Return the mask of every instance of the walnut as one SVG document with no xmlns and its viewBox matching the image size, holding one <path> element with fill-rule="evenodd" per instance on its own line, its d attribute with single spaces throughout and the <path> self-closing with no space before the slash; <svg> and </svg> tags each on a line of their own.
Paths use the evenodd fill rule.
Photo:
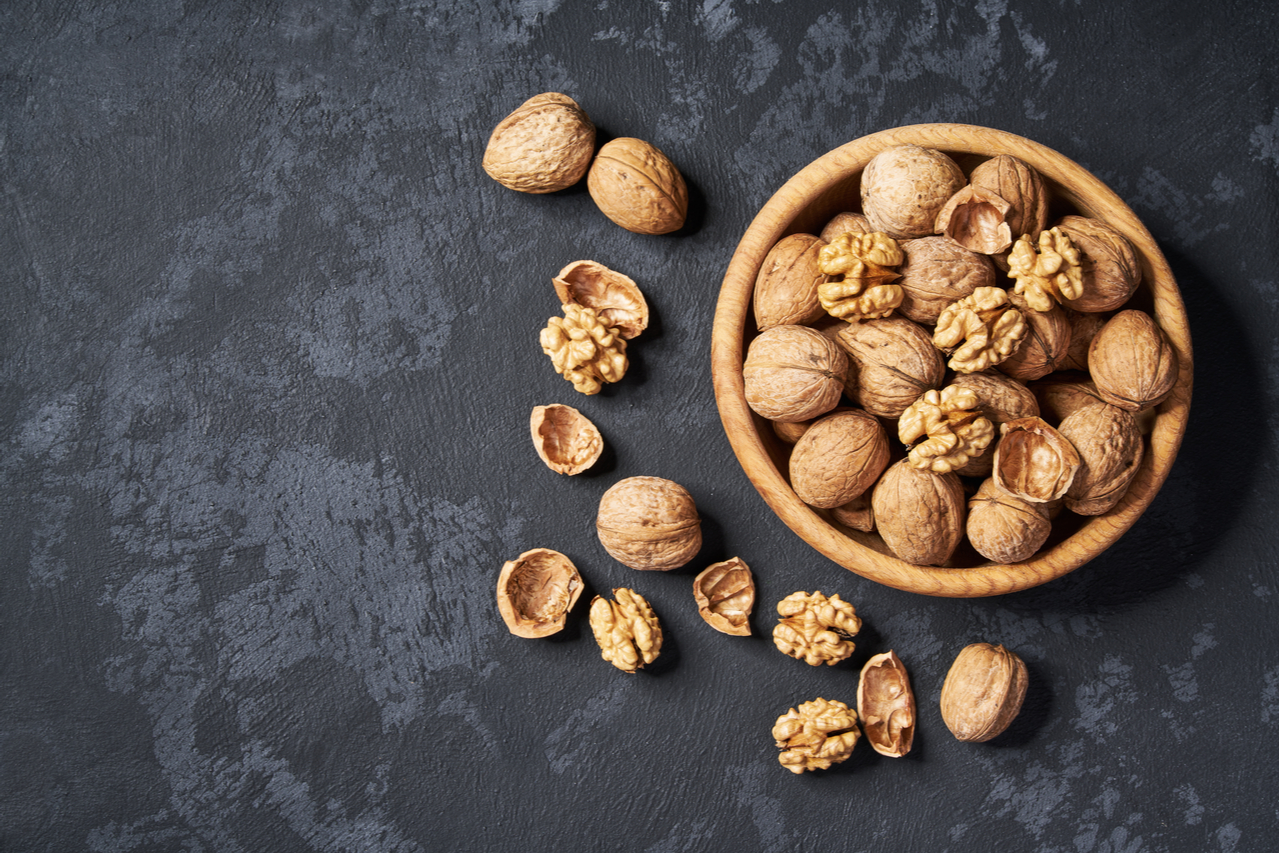
<svg viewBox="0 0 1280 853">
<path fill-rule="evenodd" d="M 1141 311 L 1130 309 L 1118 313 L 1105 324 L 1091 343 L 1088 356 L 1089 371 L 1099 394 L 1105 401 L 1131 412 L 1139 412 L 1158 406 L 1172 391 L 1178 378 L 1179 366 L 1178 354 L 1164 333 L 1149 315 Z"/>
<path fill-rule="evenodd" d="M 946 676 L 940 698 L 940 709 L 943 720 L 958 740 L 965 742 L 982 742 L 990 740 L 1006 730 L 1020 710 L 1028 684 L 1028 673 L 1024 662 L 1015 654 L 999 645 L 976 643 L 964 648 L 957 657 Z"/>
<path fill-rule="evenodd" d="M 853 212 L 841 212 L 832 217 L 823 228 L 819 235 L 824 242 L 830 242 L 840 235 L 847 232 L 862 233 L 867 233 L 873 230 L 866 217 L 859 213 Z"/>
<path fill-rule="evenodd" d="M 602 658 L 624 672 L 633 673 L 656 660 L 661 650 L 663 635 L 659 621 L 648 601 L 632 590 L 625 588 L 613 589 L 614 601 L 597 596 L 592 601 L 589 613 L 589 624 L 600 648 Z"/>
<path fill-rule="evenodd" d="M 902 290 L 891 282 L 900 275 L 889 268 L 902 264 L 904 257 L 896 241 L 881 232 L 862 233 L 845 232 L 823 247 L 818 256 L 818 268 L 828 276 L 835 277 L 816 288 L 820 304 L 827 313 L 847 321 L 888 316 L 902 300 Z"/>
<path fill-rule="evenodd" d="M 738 636 L 751 636 L 749 617 L 754 606 L 755 594 L 754 578 L 748 565 L 737 556 L 729 560 L 713 564 L 698 574 L 693 581 L 693 591 L 700 615 L 711 627 L 723 633 Z"/>
<path fill-rule="evenodd" d="M 626 342 L 613 327 L 605 325 L 593 309 L 567 303 L 562 306 L 565 317 L 552 317 L 539 336 L 543 351 L 551 358 L 554 368 L 581 393 L 591 395 L 598 394 L 604 382 L 616 382 L 622 379 L 627 369 Z"/>
<path fill-rule="evenodd" d="M 1016 379 L 1026 382 L 1041 378 L 1056 370 L 1065 358 L 1070 344 L 1071 326 L 1062 307 L 1055 305 L 1045 312 L 1032 311 L 1020 294 L 1010 294 L 1009 299 L 1012 306 L 1020 310 L 1027 324 L 1027 332 L 1020 346 L 997 366 L 1000 371 Z"/>
<path fill-rule="evenodd" d="M 971 251 L 986 254 L 995 254 L 1007 249 L 1014 240 L 1007 219 L 1012 209 L 1011 204 L 999 195 L 984 188 L 969 185 L 961 188 L 947 201 L 938 214 L 934 231 L 945 235 L 960 246 Z"/>
<path fill-rule="evenodd" d="M 997 428 L 1004 423 L 1018 418 L 1039 416 L 1039 407 L 1035 395 L 1022 383 L 995 372 L 983 372 L 968 374 L 957 374 L 952 380 L 951 385 L 972 390 L 977 398 L 977 410 Z M 958 475 L 985 477 L 990 474 L 995 448 L 994 440 L 980 455 L 972 458 L 962 467 L 955 470 Z"/>
<path fill-rule="evenodd" d="M 877 753 L 890 757 L 903 757 L 911 750 L 916 723 L 916 706 L 907 671 L 900 659 L 892 651 L 871 656 L 861 671 L 857 693 L 857 713 L 860 718 L 865 736 Z"/>
<path fill-rule="evenodd" d="M 818 591 L 808 594 L 800 590 L 784 598 L 776 607 L 781 619 L 772 632 L 774 644 L 783 653 L 814 666 L 835 664 L 849 657 L 856 648 L 852 638 L 861 630 L 861 621 L 856 615 L 854 607 L 836 594 L 829 597 Z"/>
<path fill-rule="evenodd" d="M 1035 395 L 1043 417 L 1052 425 L 1058 424 L 1072 412 L 1084 406 L 1097 402 L 1103 402 L 1094 385 L 1084 374 L 1054 374 L 1056 375 L 1032 383 L 1029 387 Z"/>
<path fill-rule="evenodd" d="M 1048 538 L 1052 524 L 1045 504 L 1030 502 L 1003 492 L 996 487 L 992 478 L 982 481 L 976 494 L 969 500 L 966 530 L 969 542 L 979 554 L 997 564 L 1013 564 L 1028 559 L 1036 553 Z"/>
<path fill-rule="evenodd" d="M 750 343 L 743 366 L 744 394 L 749 407 L 761 416 L 774 421 L 795 422 L 811 419 L 827 412 L 836 406 L 843 391 L 848 369 L 848 360 L 838 345 L 820 332 L 804 326 L 788 325 L 774 327 L 763 332 Z"/>
<path fill-rule="evenodd" d="M 1070 238 L 1073 244 L 1083 255 L 1082 273 L 1083 293 L 1079 298 L 1069 299 L 1066 304 L 1074 310 L 1088 312 L 1104 312 L 1120 308 L 1135 292 L 1141 280 L 1142 270 L 1132 244 L 1118 231 L 1101 221 L 1071 214 L 1058 220 L 1056 227 Z"/>
<path fill-rule="evenodd" d="M 895 419 L 924 392 L 940 385 L 945 374 L 945 366 L 940 354 L 934 346 L 929 332 L 919 325 L 904 318 L 890 317 L 847 325 L 836 335 L 841 348 L 851 356 L 855 400 L 863 408 L 876 416 Z"/>
<path fill-rule="evenodd" d="M 497 125 L 491 135 L 481 164 L 486 173 L 508 188 L 522 192 L 542 194 L 560 190 L 577 183 L 588 170 L 594 149 L 595 127 L 575 101 L 561 93 L 543 93 L 526 101 Z"/>
<path fill-rule="evenodd" d="M 965 502 L 962 484 L 955 473 L 939 474 L 911 467 L 905 459 L 892 464 L 885 472 L 872 490 L 872 507 L 878 532 L 892 553 L 903 561 L 917 565 L 942 565 L 948 561 L 964 535 Z"/>
<path fill-rule="evenodd" d="M 947 201 L 966 183 L 962 170 L 952 159 L 942 152 L 913 145 L 903 145 L 887 149 L 874 156 L 867 164 L 862 173 L 860 191 L 863 212 L 874 230 L 884 232 L 898 240 L 932 235 L 938 214 Z"/>
<path fill-rule="evenodd" d="M 868 533 L 875 530 L 874 516 L 871 505 L 871 496 L 869 491 L 846 504 L 829 509 L 832 519 L 846 527 Z"/>
<path fill-rule="evenodd" d="M 1040 232 L 1037 244 L 1033 245 L 1029 235 L 1024 235 L 1018 239 L 1008 257 L 1008 275 L 1016 281 L 1014 292 L 1023 296 L 1032 310 L 1042 312 L 1050 310 L 1054 305 L 1078 298 L 1083 293 L 1081 255 L 1071 243 L 1070 238 L 1056 228 Z"/>
<path fill-rule="evenodd" d="M 522 553 L 515 560 L 504 562 L 497 584 L 497 601 L 499 612 L 511 633 L 523 638 L 538 638 L 551 635 L 563 629 L 568 614 L 582 593 L 584 584 L 576 567 L 565 555 L 551 549 L 537 548 Z"/>
<path fill-rule="evenodd" d="M 959 372 L 971 373 L 981 371 L 1005 361 L 1020 347 L 1028 329 L 1023 313 L 1011 305 L 1007 291 L 994 287 L 976 288 L 971 295 L 956 301 L 942 310 L 933 335 L 934 346 L 950 354 L 949 367 Z"/>
<path fill-rule="evenodd" d="M 1055 369 L 1063 371 L 1088 371 L 1088 351 L 1093 339 L 1110 318 L 1105 314 L 1079 312 L 1069 309 L 1064 309 L 1070 328 L 1070 340 L 1067 351 Z"/>
<path fill-rule="evenodd" d="M 803 704 L 777 719 L 771 733 L 779 752 L 779 761 L 784 767 L 797 775 L 809 770 L 826 769 L 848 758 L 852 753 L 860 736 L 856 712 L 844 703 L 820 698 Z"/>
<path fill-rule="evenodd" d="M 903 298 L 897 313 L 919 323 L 935 325 L 942 310 L 949 304 L 972 294 L 977 287 L 995 287 L 996 279 L 994 267 L 988 257 L 967 250 L 946 237 L 930 236 L 901 242 L 901 248 L 906 259 L 899 269 L 902 277 L 895 282 L 903 291 Z"/>
<path fill-rule="evenodd" d="M 776 436 L 785 443 L 789 445 L 794 445 L 814 421 L 809 420 L 790 423 L 775 421 L 770 421 L 772 429 Z"/>
<path fill-rule="evenodd" d="M 1088 516 L 1100 515 L 1112 509 L 1123 497 L 1141 465 L 1145 450 L 1138 422 L 1132 413 L 1106 403 L 1099 402 L 1079 408 L 1063 420 L 1057 429 L 1079 453 L 1082 464 L 1065 496 L 1065 508 L 1079 515 Z"/>
<path fill-rule="evenodd" d="M 633 339 L 647 327 L 649 319 L 648 305 L 640 289 L 630 277 L 590 260 L 579 260 L 566 265 L 552 281 L 561 304 L 568 303 L 584 306 L 593 309 L 603 324 L 615 328 L 624 339 Z"/>
<path fill-rule="evenodd" d="M 596 521 L 598 537 L 605 550 L 616 560 L 634 569 L 668 571 L 685 565 L 699 552 L 702 543 L 701 524 L 693 499 L 683 487 L 670 480 L 649 476 L 637 476 L 620 480 L 601 496 Z"/>
<path fill-rule="evenodd" d="M 530 430 L 536 452 L 546 465 L 555 472 L 568 475 L 576 475 L 590 468 L 599 458 L 603 449 L 603 439 L 595 425 L 575 408 L 558 404 L 535 406 L 531 413 Z"/>
<path fill-rule="evenodd" d="M 825 242 L 810 234 L 797 233 L 785 237 L 772 247 L 762 264 L 754 286 L 753 308 L 757 326 L 760 331 L 779 325 L 808 324 L 825 315 L 819 300 L 818 287 L 827 281 L 827 277 L 819 267 L 819 252 L 825 248 Z"/>
<path fill-rule="evenodd" d="M 876 418 L 862 410 L 849 409 L 829 414 L 817 420 L 796 442 L 789 459 L 790 482 L 798 497 L 811 507 L 830 508 L 845 504 L 862 494 L 872 485 L 889 462 L 890 450 L 884 430 Z"/>
<path fill-rule="evenodd" d="M 680 172 L 667 156 L 652 144 L 639 139 L 623 137 L 611 140 L 603 145 L 592 162 L 587 175 L 588 192 L 598 207 L 609 219 L 629 231 L 650 235 L 666 234 L 682 228 L 687 214 L 688 200 L 687 186 Z"/>
<path fill-rule="evenodd" d="M 1036 235 L 1045 228 L 1048 220 L 1049 194 L 1043 180 L 1037 171 L 1019 159 L 1006 154 L 1000 154 L 976 166 L 970 174 L 970 185 L 976 189 L 982 189 L 993 193 L 1008 202 L 1011 208 L 1004 217 L 1012 238 L 1016 239 L 1024 234 Z"/>
<path fill-rule="evenodd" d="M 996 449 L 992 474 L 995 484 L 1001 491 L 1034 503 L 1045 503 L 1063 497 L 1071 485 L 1081 461 L 1078 453 L 1069 441 L 1040 417 L 1016 419 L 1000 426 L 1001 437 Z"/>
<path fill-rule="evenodd" d="M 982 454 L 995 436 L 992 422 L 977 411 L 977 395 L 972 390 L 951 384 L 941 390 L 929 390 L 903 412 L 898 424 L 898 435 L 901 442 L 908 447 L 908 464 L 915 468 L 929 470 L 935 473 L 947 473 L 960 469 L 971 459 Z"/>
</svg>

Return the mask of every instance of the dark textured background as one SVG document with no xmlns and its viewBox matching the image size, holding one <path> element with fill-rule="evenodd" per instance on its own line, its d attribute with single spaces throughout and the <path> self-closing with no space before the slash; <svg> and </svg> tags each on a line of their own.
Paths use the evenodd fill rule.
<svg viewBox="0 0 1280 853">
<path fill-rule="evenodd" d="M 889 850 L 1111 853 L 1274 850 L 1277 836 L 1277 33 L 1275 4 L 980 0 L 963 8 L 927 0 L 631 2 L 22 2 L 0 6 L 0 756 L 0 849 L 11 851 Z M 1197 359 L 1191 422 L 1174 472 L 1145 518 L 1104 557 L 1046 587 L 989 601 L 936 600 L 882 588 L 822 559 L 776 520 L 739 470 L 719 424 L 709 377 L 709 333 L 720 280 L 741 231 L 783 180 L 826 151 L 867 132 L 928 120 L 997 126 L 1049 145 L 1093 170 L 1139 213 L 1169 257 L 1189 310 Z M 607 136 L 640 136 L 660 146 L 686 174 L 694 201 L 689 227 L 674 237 L 640 237 L 607 222 L 581 188 L 541 198 L 504 190 L 478 167 L 492 125 L 527 97 L 551 89 L 576 97 Z M 626 677 L 600 659 L 580 605 L 562 636 L 529 642 L 506 632 L 492 600 L 501 562 L 538 545 L 570 554 L 593 592 L 630 584 L 655 604 L 668 638 L 654 671 Z M 861 661 L 891 647 L 910 665 L 922 714 L 915 750 L 903 761 L 876 757 L 866 745 L 836 770 L 796 778 L 778 767 L 768 728 L 788 707 L 818 695 L 851 700 Z M 655 312 L 624 381 L 591 398 L 578 396 L 539 352 L 536 333 L 558 309 L 549 279 L 574 258 L 594 258 L 636 278 Z M 672 477 L 691 490 L 705 519 L 706 547 L 687 570 L 641 576 L 607 558 L 591 529 L 597 498 L 613 482 L 636 473 Z M 981 639 L 1008 644 L 1027 660 L 1032 681 L 1025 709 L 1010 732 L 988 745 L 958 744 L 936 714 L 942 676 L 960 646 Z M 798 589 L 841 592 L 867 622 L 853 661 L 819 671 L 777 654 L 767 639 L 773 602 Z M 528 444 L 529 408 L 554 401 L 577 405 L 603 429 L 610 450 L 592 473 L 572 480 L 547 471 Z M 700 623 L 688 590 L 695 569 L 738 554 L 757 571 L 756 637 L 726 638 Z"/>
</svg>

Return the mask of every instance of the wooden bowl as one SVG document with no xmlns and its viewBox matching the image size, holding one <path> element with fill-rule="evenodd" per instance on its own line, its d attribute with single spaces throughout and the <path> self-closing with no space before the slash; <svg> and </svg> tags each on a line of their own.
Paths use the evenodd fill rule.
<svg viewBox="0 0 1280 853">
<path fill-rule="evenodd" d="M 935 596 L 970 597 L 997 595 L 1026 589 L 1062 576 L 1101 554 L 1135 523 L 1154 498 L 1171 469 L 1187 423 L 1192 382 L 1192 354 L 1186 313 L 1170 268 L 1149 232 L 1129 207 L 1102 182 L 1074 161 L 1038 143 L 998 130 L 957 124 L 921 124 L 886 130 L 850 142 L 817 159 L 794 176 L 765 204 L 745 233 L 730 262 L 718 300 L 712 335 L 712 375 L 721 420 L 735 453 L 749 479 L 784 523 L 822 554 L 855 573 L 894 588 Z M 1007 566 L 986 561 L 965 543 L 947 568 L 916 566 L 895 558 L 878 536 L 845 528 L 800 500 L 787 482 L 788 448 L 774 435 L 771 424 L 748 408 L 744 395 L 742 368 L 746 347 L 757 333 L 751 301 L 758 270 L 771 247 L 788 233 L 817 233 L 836 212 L 860 210 L 859 181 L 864 166 L 882 149 L 910 143 L 947 152 L 968 173 L 977 163 L 1003 152 L 1019 158 L 1038 170 L 1054 194 L 1050 220 L 1071 212 L 1102 220 L 1124 234 L 1134 246 L 1142 267 L 1142 286 L 1126 306 L 1150 312 L 1173 343 L 1181 364 L 1174 392 L 1154 410 L 1144 460 L 1124 499 L 1105 515 L 1082 519 L 1063 509 L 1045 546 L 1029 561 Z"/>
</svg>

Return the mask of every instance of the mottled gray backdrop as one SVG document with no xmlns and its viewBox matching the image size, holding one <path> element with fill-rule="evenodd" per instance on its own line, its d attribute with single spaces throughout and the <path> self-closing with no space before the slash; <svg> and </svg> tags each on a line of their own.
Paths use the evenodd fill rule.
<svg viewBox="0 0 1280 853">
<path fill-rule="evenodd" d="M 0 584 L 0 849 L 7 851 L 791 851 L 1013 851 L 1111 853 L 1275 850 L 1277 773 L 1277 22 L 1274 2 L 823 0 L 629 0 L 141 2 L 10 0 L 0 7 Z M 1164 249 L 1185 294 L 1197 357 L 1192 417 L 1181 457 L 1153 508 L 1109 554 L 1047 587 L 990 601 L 935 600 L 882 588 L 824 560 L 775 519 L 740 470 L 720 427 L 709 378 L 709 335 L 719 283 L 740 233 L 775 189 L 804 164 L 858 135 L 924 120 L 990 125 L 1039 140 L 1091 168 L 1139 213 Z M 642 136 L 670 154 L 692 185 L 691 222 L 673 237 L 634 236 L 603 219 L 581 187 L 543 198 L 512 193 L 487 178 L 478 165 L 491 127 L 526 97 L 552 89 L 574 96 L 607 136 Z M 580 605 L 564 634 L 538 642 L 511 637 L 498 617 L 492 590 L 501 562 L 535 545 L 563 550 L 579 564 L 591 594 L 628 584 L 651 599 L 668 633 L 655 671 L 627 677 L 600 659 Z M 778 766 L 768 732 L 779 713 L 817 695 L 851 700 L 860 662 L 891 647 L 910 665 L 922 712 L 915 750 L 904 760 L 878 758 L 866 746 L 837 770 L 795 778 Z M 632 275 L 650 298 L 654 322 L 632 346 L 631 373 L 596 398 L 577 395 L 538 350 L 537 331 L 559 309 L 549 280 L 566 262 L 589 257 Z M 705 519 L 706 543 L 694 565 L 672 574 L 637 575 L 606 556 L 591 528 L 598 496 L 620 477 L 669 476 L 690 489 Z M 959 647 L 979 639 L 1008 644 L 1028 661 L 1032 689 L 1010 732 L 986 746 L 954 742 L 936 714 L 942 677 Z M 853 661 L 818 671 L 778 654 L 767 641 L 773 602 L 798 589 L 841 593 L 867 623 Z M 602 428 L 609 450 L 593 473 L 570 480 L 543 467 L 526 436 L 530 408 L 551 401 L 577 405 Z M 752 640 L 712 633 L 697 617 L 688 588 L 695 569 L 736 554 L 756 570 L 760 600 Z"/>
</svg>

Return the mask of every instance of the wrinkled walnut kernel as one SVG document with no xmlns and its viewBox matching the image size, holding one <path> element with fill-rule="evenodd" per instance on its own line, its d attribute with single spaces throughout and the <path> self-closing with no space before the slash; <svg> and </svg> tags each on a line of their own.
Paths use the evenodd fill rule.
<svg viewBox="0 0 1280 853">
<path fill-rule="evenodd" d="M 657 617 L 647 600 L 630 589 L 618 588 L 614 590 L 615 600 L 611 601 L 598 596 L 593 599 L 589 614 L 589 623 L 601 651 L 602 658 L 624 672 L 633 673 L 656 660 L 661 650 L 663 634 Z"/>
<path fill-rule="evenodd" d="M 1027 326 L 1021 312 L 1009 304 L 1009 297 L 1006 291 L 995 287 L 982 287 L 974 290 L 972 294 L 944 308 L 939 316 L 933 337 L 934 346 L 952 355 L 947 365 L 958 372 L 971 373 L 987 369 L 1008 359 L 1020 345 L 1027 332 Z"/>
<path fill-rule="evenodd" d="M 541 333 L 540 341 L 543 351 L 551 358 L 554 368 L 581 393 L 591 395 L 599 393 L 604 382 L 616 382 L 622 379 L 627 369 L 626 342 L 613 327 L 606 325 L 592 308 L 567 303 L 562 306 L 565 316 L 551 318 Z"/>
<path fill-rule="evenodd" d="M 1056 304 L 1079 298 L 1083 292 L 1081 256 L 1068 237 L 1056 227 L 1040 232 L 1037 245 L 1033 245 L 1029 234 L 1018 239 L 1008 257 L 1009 277 L 1015 279 L 1014 292 L 1023 296 L 1031 309 L 1040 312 L 1048 311 Z"/>
<path fill-rule="evenodd" d="M 814 666 L 835 664 L 849 657 L 855 649 L 852 639 L 861 628 L 861 621 L 856 615 L 854 607 L 836 594 L 829 597 L 817 591 L 809 595 L 801 591 L 787 596 L 776 607 L 781 618 L 773 633 L 774 644 L 783 653 Z"/>
<path fill-rule="evenodd" d="M 779 752 L 779 761 L 783 767 L 796 774 L 815 769 L 826 769 L 848 758 L 852 753 L 860 736 L 856 712 L 843 702 L 819 698 L 791 709 L 777 720 L 771 732 Z"/>
<path fill-rule="evenodd" d="M 829 314 L 850 322 L 862 319 L 873 319 L 888 316 L 901 303 L 903 296 L 901 288 L 892 283 L 900 274 L 889 268 L 902 264 L 904 257 L 896 241 L 881 232 L 865 233 L 845 232 L 823 247 L 818 255 L 818 268 L 828 276 L 840 276 L 817 287 L 817 294 L 822 308 Z"/>
<path fill-rule="evenodd" d="M 978 398 L 972 389 L 951 385 L 939 391 L 929 390 L 908 408 L 899 419 L 898 433 L 900 440 L 909 447 L 908 464 L 915 468 L 929 470 L 935 473 L 948 473 L 964 466 L 970 459 L 982 455 L 995 435 L 993 424 L 977 410 Z"/>
</svg>

